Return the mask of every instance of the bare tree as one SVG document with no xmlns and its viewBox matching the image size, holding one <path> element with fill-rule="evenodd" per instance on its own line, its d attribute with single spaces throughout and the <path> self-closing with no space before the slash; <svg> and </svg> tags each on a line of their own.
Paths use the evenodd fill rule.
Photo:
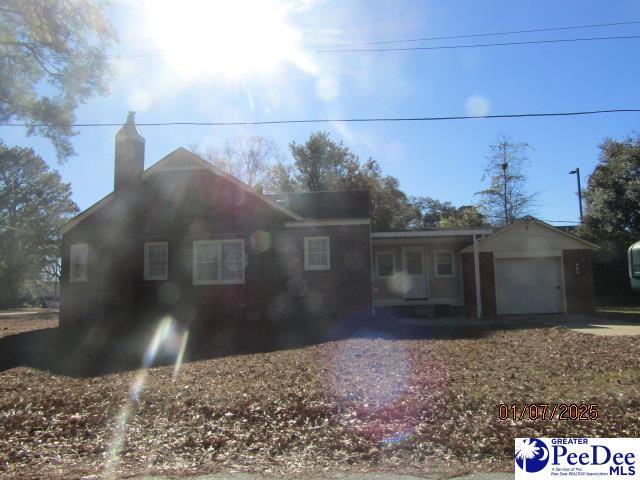
<svg viewBox="0 0 640 480">
<path fill-rule="evenodd" d="M 253 187 L 264 182 L 269 167 L 281 160 L 281 152 L 277 145 L 273 142 L 261 136 L 255 135 L 247 137 L 241 136 L 232 141 L 227 143 L 225 147 L 225 154 L 227 158 L 233 159 L 234 163 L 239 164 L 243 181 Z"/>
<path fill-rule="evenodd" d="M 203 150 L 196 146 L 190 146 L 193 151 L 212 164 L 254 188 L 261 187 L 266 181 L 271 167 L 281 161 L 281 152 L 277 145 L 265 137 L 255 135 L 251 136 L 241 136 L 225 143 L 222 152 L 210 145 Z"/>
<path fill-rule="evenodd" d="M 490 182 L 488 188 L 476 193 L 480 198 L 480 206 L 486 216 L 496 225 L 507 225 L 532 212 L 536 205 L 537 193 L 529 193 L 527 189 L 527 168 L 530 163 L 528 153 L 532 148 L 528 143 L 514 141 L 509 135 L 499 134 L 494 142 L 490 147 L 490 153 L 486 159 L 486 164 L 482 180 Z"/>
</svg>

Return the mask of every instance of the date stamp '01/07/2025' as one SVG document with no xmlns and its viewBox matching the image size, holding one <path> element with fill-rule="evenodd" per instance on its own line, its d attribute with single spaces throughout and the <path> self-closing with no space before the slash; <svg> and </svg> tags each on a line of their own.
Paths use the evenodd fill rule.
<svg viewBox="0 0 640 480">
<path fill-rule="evenodd" d="M 513 404 L 500 404 L 498 408 L 499 420 L 569 420 L 573 421 L 596 420 L 599 418 L 599 408 L 598 404 L 556 404 L 534 403 L 521 405 Z"/>
</svg>

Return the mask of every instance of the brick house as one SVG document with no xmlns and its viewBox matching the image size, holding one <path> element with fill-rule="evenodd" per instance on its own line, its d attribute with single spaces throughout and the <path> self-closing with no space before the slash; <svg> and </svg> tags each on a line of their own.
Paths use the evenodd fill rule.
<svg viewBox="0 0 640 480">
<path fill-rule="evenodd" d="M 432 314 L 440 306 L 463 308 L 469 316 L 487 317 L 513 313 L 583 312 L 591 308 L 592 284 L 591 255 L 596 246 L 530 217 L 496 232 L 489 229 L 440 230 L 401 232 L 371 232 L 371 206 L 368 191 L 327 192 L 263 195 L 181 147 L 144 171 L 144 138 L 139 134 L 132 113 L 116 136 L 114 191 L 62 227 L 63 242 L 61 323 L 68 324 L 97 320 L 129 322 L 141 315 L 152 319 L 168 313 L 183 322 L 263 325 L 298 316 L 339 322 L 354 315 L 371 315 L 377 309 L 404 308 L 407 314 Z"/>
</svg>

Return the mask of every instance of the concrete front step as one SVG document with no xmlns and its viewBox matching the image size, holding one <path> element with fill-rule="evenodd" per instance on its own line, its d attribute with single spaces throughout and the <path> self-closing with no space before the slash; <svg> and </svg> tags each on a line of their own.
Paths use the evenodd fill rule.
<svg viewBox="0 0 640 480">
<path fill-rule="evenodd" d="M 462 316 L 463 313 L 461 307 L 456 307 L 444 304 L 435 304 L 431 305 L 397 305 L 381 307 L 376 307 L 376 315 L 381 315 L 390 316 L 399 319 L 427 319 L 444 318 L 458 316 Z"/>
</svg>

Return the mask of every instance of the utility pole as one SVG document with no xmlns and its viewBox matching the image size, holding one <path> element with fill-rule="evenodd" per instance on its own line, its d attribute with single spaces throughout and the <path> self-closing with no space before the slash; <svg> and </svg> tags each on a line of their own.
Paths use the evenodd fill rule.
<svg viewBox="0 0 640 480">
<path fill-rule="evenodd" d="M 506 157 L 506 152 L 505 155 L 504 161 L 501 165 L 503 173 L 503 199 L 505 219 L 505 224 L 508 225 L 512 222 L 509 215 L 508 207 L 507 184 L 507 173 L 508 163 Z"/>
<path fill-rule="evenodd" d="M 569 174 L 575 174 L 577 177 L 578 196 L 579 202 L 579 204 L 580 224 L 583 224 L 583 213 L 582 198 L 581 189 L 580 170 L 578 166 L 576 169 L 569 172 Z"/>
</svg>

